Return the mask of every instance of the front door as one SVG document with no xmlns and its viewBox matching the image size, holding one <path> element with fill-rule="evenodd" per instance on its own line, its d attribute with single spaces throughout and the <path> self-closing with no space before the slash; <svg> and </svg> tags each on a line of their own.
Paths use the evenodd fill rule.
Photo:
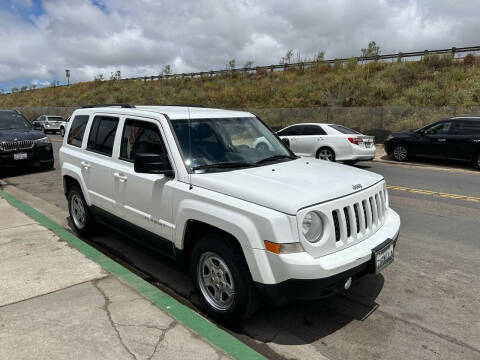
<svg viewBox="0 0 480 360">
<path fill-rule="evenodd" d="M 480 147 L 480 121 L 472 119 L 463 119 L 454 121 L 451 129 L 449 153 L 449 158 L 454 159 L 470 161 L 473 157 Z"/>
<path fill-rule="evenodd" d="M 138 232 L 135 236 L 167 254 L 173 254 L 173 232 L 174 228 L 172 206 L 172 179 L 160 174 L 150 174 L 136 173 L 134 169 L 135 154 L 142 153 L 150 153 L 163 154 L 167 152 L 163 139 L 160 125 L 156 119 L 125 118 L 121 138 L 119 160 L 114 174 L 115 178 L 114 188 L 117 193 L 117 198 L 121 205 L 123 212 L 123 219 L 134 225 L 132 230 Z"/>
<path fill-rule="evenodd" d="M 416 140 L 415 149 L 415 154 L 421 156 L 441 158 L 447 158 L 449 153 L 450 139 L 450 129 L 452 125 L 452 121 L 441 121 L 425 129 L 422 134 L 419 134 Z"/>
</svg>

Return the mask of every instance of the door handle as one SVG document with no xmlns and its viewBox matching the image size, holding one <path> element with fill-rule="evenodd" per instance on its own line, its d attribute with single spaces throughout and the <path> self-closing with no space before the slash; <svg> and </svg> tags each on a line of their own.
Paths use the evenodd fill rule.
<svg viewBox="0 0 480 360">
<path fill-rule="evenodd" d="M 91 166 L 88 162 L 84 161 L 83 161 L 80 163 L 81 165 L 85 170 L 89 170 L 90 166 Z"/>
<path fill-rule="evenodd" d="M 446 139 L 444 138 L 438 138 L 437 141 L 440 142 L 446 142 Z"/>
<path fill-rule="evenodd" d="M 472 141 L 475 143 L 480 143 L 480 139 L 476 139 Z"/>
<path fill-rule="evenodd" d="M 122 183 L 127 181 L 128 177 L 125 175 L 121 174 L 117 172 L 116 172 L 113 174 L 115 178 L 119 179 L 120 183 L 121 181 Z"/>
</svg>

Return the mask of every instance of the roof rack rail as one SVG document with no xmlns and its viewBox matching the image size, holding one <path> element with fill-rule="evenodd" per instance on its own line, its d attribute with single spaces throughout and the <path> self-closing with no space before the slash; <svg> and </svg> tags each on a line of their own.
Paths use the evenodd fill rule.
<svg viewBox="0 0 480 360">
<path fill-rule="evenodd" d="M 157 106 L 163 106 L 180 107 L 191 107 L 202 108 L 206 107 L 204 105 L 192 104 L 162 104 Z"/>
<path fill-rule="evenodd" d="M 115 106 L 123 108 L 135 108 L 135 105 L 123 103 L 111 103 L 107 104 L 91 104 L 82 106 L 82 108 L 90 108 L 107 107 L 115 107 Z"/>
</svg>

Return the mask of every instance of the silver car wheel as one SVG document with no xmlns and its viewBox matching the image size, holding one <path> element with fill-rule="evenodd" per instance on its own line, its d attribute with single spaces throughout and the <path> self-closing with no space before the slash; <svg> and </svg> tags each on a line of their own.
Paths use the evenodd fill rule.
<svg viewBox="0 0 480 360">
<path fill-rule="evenodd" d="M 85 227 L 86 223 L 86 215 L 85 210 L 82 199 L 76 194 L 73 194 L 71 198 L 70 206 L 71 214 L 73 220 L 76 227 L 81 230 Z"/>
<path fill-rule="evenodd" d="M 226 311 L 233 305 L 235 296 L 235 289 L 232 275 L 226 263 L 221 257 L 214 253 L 210 252 L 205 252 L 200 258 L 197 267 L 197 281 L 202 294 L 208 304 L 218 311 Z"/>
<path fill-rule="evenodd" d="M 406 159 L 407 157 L 407 149 L 403 146 L 396 146 L 393 152 L 394 158 L 400 161 L 402 161 Z"/>
<path fill-rule="evenodd" d="M 332 161 L 333 159 L 333 154 L 331 150 L 327 149 L 323 149 L 319 151 L 318 155 L 318 159 L 328 161 Z"/>
</svg>

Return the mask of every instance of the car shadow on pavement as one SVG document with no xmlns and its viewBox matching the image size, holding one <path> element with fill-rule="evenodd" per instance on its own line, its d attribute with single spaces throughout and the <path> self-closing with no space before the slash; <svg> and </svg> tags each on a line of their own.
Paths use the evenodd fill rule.
<svg viewBox="0 0 480 360">
<path fill-rule="evenodd" d="M 313 343 L 341 329 L 352 321 L 363 321 L 379 306 L 375 301 L 383 287 L 384 279 L 382 275 L 368 275 L 353 283 L 348 291 L 321 300 L 311 301 L 292 301 L 283 306 L 271 306 L 265 302 L 252 317 L 237 325 L 230 325 L 218 324 L 254 347 L 255 342 L 247 339 L 252 338 L 263 343 L 270 342 L 285 345 L 299 345 Z M 189 274 L 170 258 L 158 253 L 126 236 L 113 232 L 105 226 L 98 224 L 97 235 L 83 240 L 97 248 L 156 286 L 168 293 L 184 304 L 202 313 L 199 299 L 192 286 Z M 72 221 L 68 218 L 70 226 Z"/>
<path fill-rule="evenodd" d="M 40 165 L 35 163 L 29 166 L 7 167 L 2 168 L 0 172 L 0 179 L 11 178 L 26 175 L 30 175 L 35 173 L 44 172 L 55 171 L 55 168 L 49 169 L 43 169 Z"/>
</svg>

